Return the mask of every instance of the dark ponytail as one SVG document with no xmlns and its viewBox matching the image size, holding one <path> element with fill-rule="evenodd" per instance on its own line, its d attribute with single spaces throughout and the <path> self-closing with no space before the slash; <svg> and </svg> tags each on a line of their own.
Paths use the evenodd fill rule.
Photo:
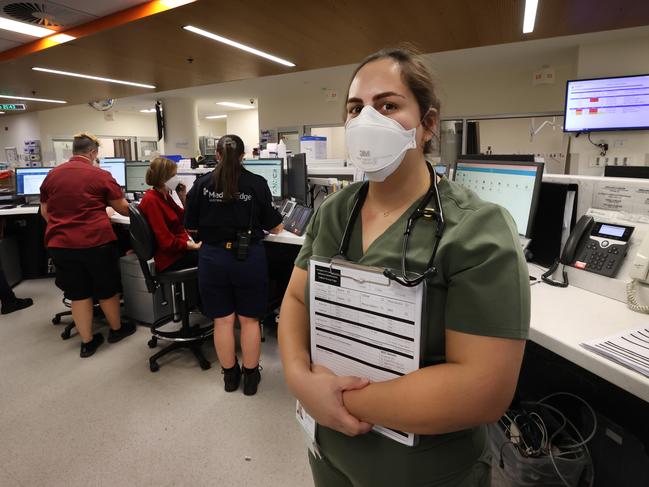
<svg viewBox="0 0 649 487">
<path fill-rule="evenodd" d="M 225 135 L 218 140 L 216 151 L 220 157 L 220 161 L 213 173 L 213 182 L 216 192 L 223 192 L 223 200 L 228 201 L 232 200 L 238 197 L 238 183 L 241 172 L 241 156 L 245 153 L 244 144 L 241 138 L 236 135 Z"/>
</svg>

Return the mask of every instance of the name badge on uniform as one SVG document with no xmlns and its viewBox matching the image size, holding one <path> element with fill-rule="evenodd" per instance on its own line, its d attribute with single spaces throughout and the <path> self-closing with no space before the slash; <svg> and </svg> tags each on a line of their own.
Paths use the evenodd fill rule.
<svg viewBox="0 0 649 487">
<path fill-rule="evenodd" d="M 298 422 L 302 427 L 305 435 L 305 440 L 309 449 L 316 458 L 322 458 L 318 448 L 315 437 L 316 433 L 316 423 L 313 417 L 308 414 L 299 401 L 296 401 L 296 418 Z"/>
</svg>

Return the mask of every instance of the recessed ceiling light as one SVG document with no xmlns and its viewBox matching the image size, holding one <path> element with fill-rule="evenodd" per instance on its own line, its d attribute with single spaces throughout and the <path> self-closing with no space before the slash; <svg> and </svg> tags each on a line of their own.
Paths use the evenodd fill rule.
<svg viewBox="0 0 649 487">
<path fill-rule="evenodd" d="M 529 33 L 533 32 L 534 28 L 538 4 L 538 0 L 526 0 L 525 3 L 524 21 L 523 26 L 523 33 Z"/>
<path fill-rule="evenodd" d="M 295 67 L 295 64 L 291 62 L 251 47 L 229 39 L 190 25 L 182 27 L 187 30 L 214 40 L 262 57 L 286 66 Z"/>
<path fill-rule="evenodd" d="M 156 112 L 155 108 L 151 108 L 149 109 L 143 109 L 139 111 L 142 113 L 154 113 Z"/>
<path fill-rule="evenodd" d="M 211 116 L 207 116 L 204 118 L 209 119 L 220 119 L 227 118 L 227 115 L 213 115 Z"/>
<path fill-rule="evenodd" d="M 19 22 L 5 18 L 0 17 L 0 29 L 10 31 L 41 38 L 54 34 L 56 31 L 42 27 L 30 25 L 30 24 Z"/>
<path fill-rule="evenodd" d="M 101 81 L 132 86 L 140 87 L 145 88 L 154 89 L 157 88 L 153 85 L 144 84 L 128 81 L 119 80 L 95 76 L 78 73 L 49 69 L 47 68 L 33 67 L 32 70 L 43 72 L 61 75 Z"/>
<path fill-rule="evenodd" d="M 230 102 L 218 102 L 215 104 L 232 108 L 247 109 L 253 109 L 256 107 L 255 106 L 236 103 Z"/>
<path fill-rule="evenodd" d="M 0 95 L 0 98 L 5 99 L 14 99 L 18 100 L 35 101 L 42 102 L 55 103 L 64 104 L 68 102 L 61 100 L 45 99 L 26 97 L 22 96 L 18 96 Z"/>
<path fill-rule="evenodd" d="M 47 38 L 47 41 L 51 41 L 60 44 L 76 39 L 76 37 L 68 35 L 69 34 L 59 33 L 61 34 L 56 34 L 51 36 Z"/>
</svg>

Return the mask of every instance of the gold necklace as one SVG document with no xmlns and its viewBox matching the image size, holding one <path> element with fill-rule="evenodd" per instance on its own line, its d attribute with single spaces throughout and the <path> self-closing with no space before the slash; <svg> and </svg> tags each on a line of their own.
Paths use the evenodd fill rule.
<svg viewBox="0 0 649 487">
<path fill-rule="evenodd" d="M 390 214 L 391 213 L 405 206 L 406 204 L 407 203 L 403 203 L 399 205 L 399 206 L 387 211 L 382 211 L 382 213 L 384 218 L 388 217 Z"/>
</svg>

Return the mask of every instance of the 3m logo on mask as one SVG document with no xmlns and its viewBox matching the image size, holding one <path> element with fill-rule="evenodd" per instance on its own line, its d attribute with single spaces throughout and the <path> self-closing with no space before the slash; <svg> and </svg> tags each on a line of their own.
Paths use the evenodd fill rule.
<svg viewBox="0 0 649 487">
<path fill-rule="evenodd" d="M 367 158 L 371 157 L 371 151 L 369 150 L 360 150 L 359 153 L 359 157 L 363 158 Z"/>
</svg>

